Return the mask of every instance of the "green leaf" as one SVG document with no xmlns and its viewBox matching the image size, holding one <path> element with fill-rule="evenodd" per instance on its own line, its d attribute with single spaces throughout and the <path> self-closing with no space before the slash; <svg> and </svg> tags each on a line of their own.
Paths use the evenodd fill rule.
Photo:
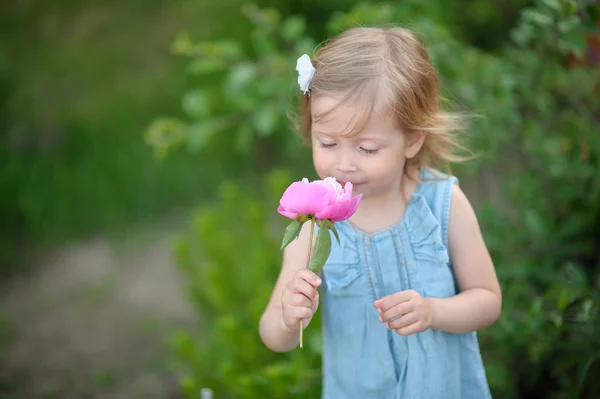
<svg viewBox="0 0 600 399">
<path fill-rule="evenodd" d="M 600 360 L 600 356 L 596 355 L 592 355 L 585 363 L 581 368 L 579 371 L 577 381 L 577 389 L 578 391 L 582 391 L 584 387 L 588 372 L 593 363 L 599 360 Z"/>
<path fill-rule="evenodd" d="M 265 137 L 270 136 L 273 132 L 277 124 L 278 114 L 278 110 L 272 105 L 268 104 L 257 111 L 254 115 L 253 121 L 255 129 L 259 137 Z"/>
<path fill-rule="evenodd" d="M 284 235 L 282 243 L 280 250 L 284 249 L 286 246 L 290 244 L 293 240 L 297 238 L 301 229 L 302 224 L 299 222 L 294 220 L 287 226 Z"/>
<path fill-rule="evenodd" d="M 304 37 L 299 39 L 296 45 L 296 53 L 303 54 L 305 53 L 310 55 L 314 49 L 316 45 L 313 40 L 307 37 Z"/>
<path fill-rule="evenodd" d="M 570 15 L 575 14 L 577 13 L 579 8 L 576 0 L 563 0 L 563 12 L 564 12 Z"/>
<path fill-rule="evenodd" d="M 527 9 L 523 11 L 522 15 L 524 19 L 532 22 L 540 26 L 548 26 L 553 22 L 551 17 L 536 10 L 531 9 Z"/>
<path fill-rule="evenodd" d="M 587 49 L 587 44 L 585 36 L 581 32 L 573 31 L 564 35 L 564 39 L 561 42 L 563 51 L 568 52 L 573 52 L 575 56 L 579 58 L 583 57 Z"/>
<path fill-rule="evenodd" d="M 580 320 L 586 322 L 590 321 L 591 317 L 591 314 L 593 303 L 591 299 L 587 299 L 583 304 L 579 315 L 578 316 Z"/>
<path fill-rule="evenodd" d="M 559 311 L 564 312 L 569 304 L 571 300 L 569 291 L 566 289 L 562 289 L 557 299 L 557 307 Z"/>
<path fill-rule="evenodd" d="M 241 58 L 244 54 L 243 47 L 242 49 L 241 43 L 234 40 L 228 39 L 223 39 L 219 41 L 218 40 L 217 45 L 218 53 L 224 58 L 232 60 Z"/>
<path fill-rule="evenodd" d="M 199 90 L 191 90 L 185 94 L 182 100 L 182 107 L 185 112 L 191 117 L 199 117 L 208 116 L 211 111 L 211 107 L 210 96 L 206 92 Z"/>
<path fill-rule="evenodd" d="M 187 137 L 186 126 L 182 121 L 174 118 L 159 118 L 151 124 L 145 133 L 145 141 L 151 146 L 158 150 L 167 150 L 176 147 L 185 142 Z"/>
<path fill-rule="evenodd" d="M 261 58 L 265 58 L 278 51 L 278 43 L 274 39 L 270 32 L 269 32 L 267 27 L 263 26 L 263 29 L 253 32 L 252 37 L 253 46 L 255 49 L 255 53 Z"/>
<path fill-rule="evenodd" d="M 550 313 L 548 317 L 550 321 L 554 324 L 555 327 L 560 328 L 563 324 L 563 319 L 561 315 L 557 313 L 553 312 L 551 313 Z"/>
<path fill-rule="evenodd" d="M 195 45 L 190 36 L 188 32 L 181 32 L 171 46 L 171 51 L 176 54 L 183 55 L 190 55 Z"/>
<path fill-rule="evenodd" d="M 335 229 L 335 225 L 328 219 L 324 219 L 323 222 L 326 228 L 330 229 L 334 234 L 338 243 L 338 246 L 340 243 L 340 239 L 336 227 Z"/>
<path fill-rule="evenodd" d="M 282 31 L 281 33 L 283 38 L 288 41 L 292 41 L 297 39 L 301 36 L 305 29 L 306 24 L 304 19 L 300 17 L 296 16 L 291 16 L 293 17 L 288 18 L 283 22 L 282 27 Z"/>
<path fill-rule="evenodd" d="M 539 214 L 532 209 L 525 210 L 525 219 L 524 217 L 525 224 L 533 237 L 540 238 L 545 236 L 547 231 L 543 220 Z"/>
<path fill-rule="evenodd" d="M 315 246 L 314 251 L 312 258 L 310 262 L 310 269 L 315 272 L 319 270 L 324 265 L 328 258 L 331 250 L 331 237 L 328 228 L 321 228 L 318 233 Z"/>
<path fill-rule="evenodd" d="M 233 94 L 239 93 L 245 90 L 252 80 L 253 81 L 255 78 L 257 73 L 256 66 L 249 62 L 244 62 L 236 65 L 231 68 L 227 80 L 226 85 L 229 91 Z"/>
<path fill-rule="evenodd" d="M 561 2 L 558 0 L 543 0 L 543 3 L 547 6 L 555 11 L 561 12 Z"/>
<path fill-rule="evenodd" d="M 203 57 L 195 60 L 190 63 L 187 69 L 189 74 L 194 75 L 202 75 L 211 73 L 219 71 L 223 69 L 225 65 L 223 62 L 215 57 Z"/>
<path fill-rule="evenodd" d="M 190 125 L 188 129 L 188 146 L 191 151 L 199 151 L 203 149 L 207 144 L 215 133 L 219 130 L 219 124 L 214 121 L 209 120 Z"/>
</svg>

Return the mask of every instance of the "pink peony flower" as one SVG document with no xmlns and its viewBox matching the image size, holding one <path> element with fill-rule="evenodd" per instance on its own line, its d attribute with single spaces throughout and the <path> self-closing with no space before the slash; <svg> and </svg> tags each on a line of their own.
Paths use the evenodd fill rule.
<svg viewBox="0 0 600 399">
<path fill-rule="evenodd" d="M 310 215 L 317 219 L 328 219 L 334 222 L 345 220 L 352 216 L 356 211 L 360 202 L 362 195 L 352 196 L 353 187 L 351 182 L 347 182 L 344 188 L 332 177 L 328 177 L 323 180 L 317 180 L 309 183 L 307 178 L 291 184 L 282 196 L 278 210 L 280 214 L 293 220 L 297 219 L 299 215 Z"/>
<path fill-rule="evenodd" d="M 285 248 L 292 241 L 297 238 L 304 223 L 310 220 L 310 234 L 306 268 L 316 271 L 324 265 L 329 256 L 331 249 L 331 239 L 329 231 L 332 230 L 339 244 L 340 239 L 334 223 L 347 219 L 356 212 L 362 195 L 352 196 L 353 187 L 351 183 L 346 183 L 344 189 L 332 176 L 321 180 L 310 182 L 305 178 L 298 182 L 292 183 L 285 191 L 280 201 L 278 212 L 293 221 L 287 226 L 283 239 L 281 249 Z M 317 236 L 313 254 L 312 250 L 313 236 L 316 223 L 319 223 L 320 229 Z M 300 319 L 300 347 L 303 348 L 303 319 Z"/>
</svg>

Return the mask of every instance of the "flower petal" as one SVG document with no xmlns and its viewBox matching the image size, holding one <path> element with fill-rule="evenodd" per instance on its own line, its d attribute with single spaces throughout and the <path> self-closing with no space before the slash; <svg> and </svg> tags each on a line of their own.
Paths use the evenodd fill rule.
<svg viewBox="0 0 600 399">
<path fill-rule="evenodd" d="M 356 211 L 359 205 L 361 198 L 362 198 L 362 194 L 358 194 L 358 195 L 353 197 L 350 202 L 346 212 L 346 216 L 345 214 L 344 219 L 347 219 L 351 217 Z"/>
<path fill-rule="evenodd" d="M 290 219 L 295 220 L 298 215 L 298 213 L 293 212 L 289 212 L 285 210 L 282 206 L 279 206 L 277 210 L 280 214 Z"/>
<path fill-rule="evenodd" d="M 330 192 L 326 187 L 316 184 L 301 182 L 293 182 L 284 193 L 280 201 L 280 206 L 287 212 L 294 212 L 300 214 L 312 215 L 321 210 L 329 203 Z"/>
<path fill-rule="evenodd" d="M 344 188 L 344 198 L 348 200 L 349 200 L 352 198 L 353 188 L 353 184 L 350 182 L 346 182 Z"/>
<path fill-rule="evenodd" d="M 319 212 L 315 213 L 315 217 L 319 219 L 331 219 L 332 221 L 336 221 L 343 220 L 344 215 L 346 214 L 348 209 L 349 203 L 345 202 L 335 203 L 324 208 Z"/>
</svg>

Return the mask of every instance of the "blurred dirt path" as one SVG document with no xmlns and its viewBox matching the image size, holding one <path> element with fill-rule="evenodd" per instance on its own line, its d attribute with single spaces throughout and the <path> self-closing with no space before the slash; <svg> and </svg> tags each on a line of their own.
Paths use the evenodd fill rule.
<svg viewBox="0 0 600 399">
<path fill-rule="evenodd" d="M 175 267 L 171 252 L 171 238 L 180 230 L 178 225 L 165 227 L 161 224 L 131 233 L 131 238 L 112 240 L 105 237 L 98 237 L 64 246 L 47 255 L 35 268 L 38 273 L 16 280 L 0 294 L 2 314 L 13 338 L 5 356 L 4 380 L 19 388 L 16 398 L 177 398 L 177 381 L 168 373 L 166 334 L 192 321 L 192 310 L 184 298 L 181 277 Z"/>
</svg>

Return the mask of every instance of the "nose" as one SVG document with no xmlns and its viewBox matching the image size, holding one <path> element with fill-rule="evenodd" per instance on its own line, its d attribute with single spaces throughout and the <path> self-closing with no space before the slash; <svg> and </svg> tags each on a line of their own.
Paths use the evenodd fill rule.
<svg viewBox="0 0 600 399">
<path fill-rule="evenodd" d="M 356 172 L 357 168 L 352 155 L 347 151 L 341 150 L 343 151 L 339 151 L 339 154 L 336 167 L 339 172 L 344 173 L 349 173 Z"/>
</svg>

